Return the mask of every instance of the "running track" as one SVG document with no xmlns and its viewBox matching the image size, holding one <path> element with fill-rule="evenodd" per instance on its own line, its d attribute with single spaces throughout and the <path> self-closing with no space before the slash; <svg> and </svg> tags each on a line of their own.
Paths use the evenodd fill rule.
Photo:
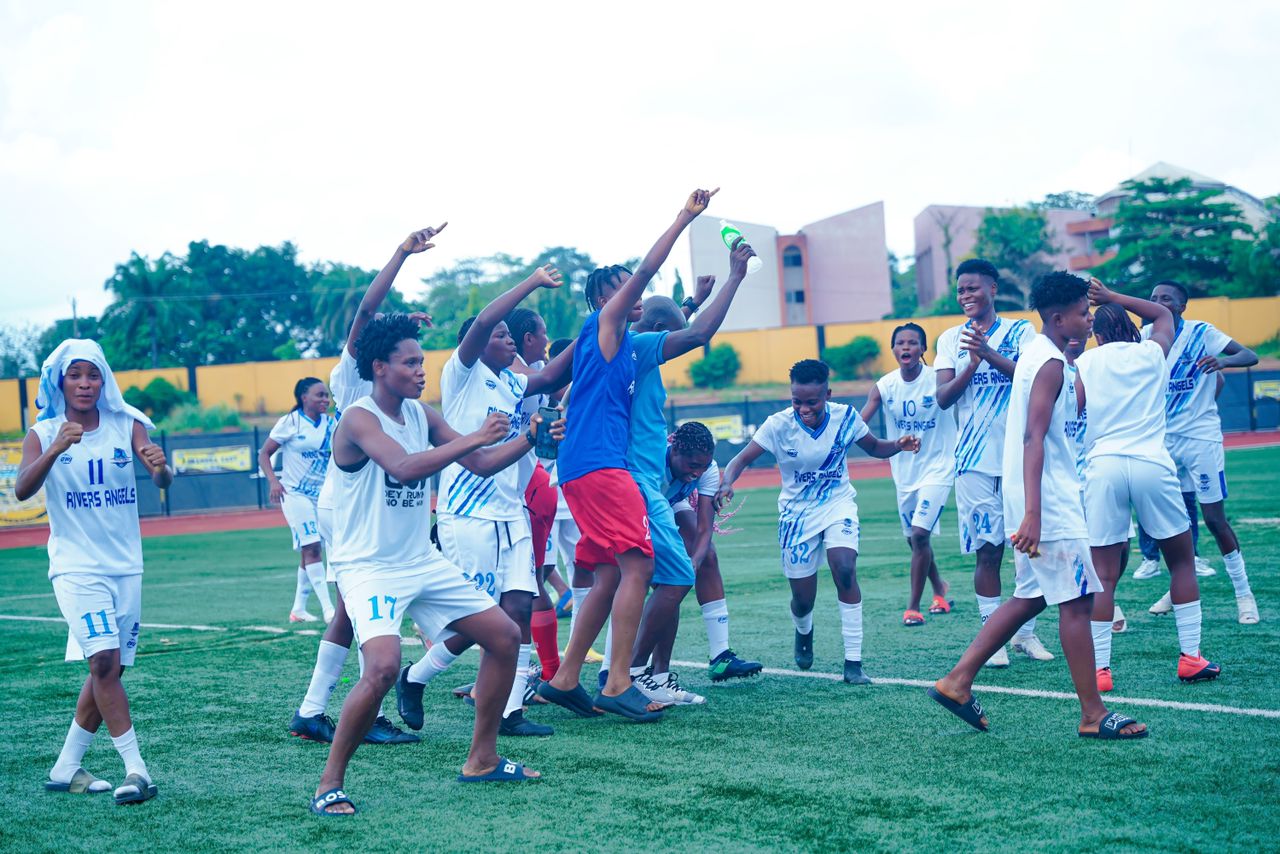
<svg viewBox="0 0 1280 854">
<path fill-rule="evenodd" d="M 277 508 L 263 510 L 235 511 L 168 517 L 150 517 L 141 520 L 141 532 L 144 537 L 194 533 L 207 533 L 279 527 L 284 527 L 284 518 Z M 0 550 L 45 545 L 48 538 L 47 525 L 0 529 Z M 1280 445 L 1280 432 L 1231 433 L 1223 438 L 1226 449 L 1247 448 Z M 780 478 L 777 468 L 771 468 L 749 469 L 742 474 L 735 486 L 740 489 L 780 486 Z M 890 477 L 889 461 L 869 459 L 861 459 L 849 464 L 851 479 L 860 480 Z"/>
</svg>

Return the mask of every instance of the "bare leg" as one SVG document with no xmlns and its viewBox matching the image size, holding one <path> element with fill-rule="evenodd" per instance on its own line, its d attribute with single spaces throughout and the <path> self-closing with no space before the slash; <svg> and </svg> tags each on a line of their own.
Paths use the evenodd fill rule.
<svg viewBox="0 0 1280 854">
<path fill-rule="evenodd" d="M 839 601 L 846 604 L 856 604 L 862 601 L 861 591 L 857 581 L 856 572 L 857 552 L 849 548 L 832 548 L 827 550 L 827 559 L 837 591 L 837 596 Z"/>
<path fill-rule="evenodd" d="M 499 756 L 496 749 L 497 730 L 513 684 L 520 641 L 520 630 L 501 608 L 492 608 L 454 622 L 450 628 L 481 646 L 484 652 L 472 696 L 475 702 L 476 715 L 471 748 L 461 772 L 467 776 L 482 776 L 497 768 Z M 540 776 L 537 772 L 526 770 L 528 776 Z"/>
<path fill-rule="evenodd" d="M 630 663 L 632 667 L 641 667 L 647 662 L 662 638 L 670 634 L 674 640 L 674 633 L 669 632 L 673 625 L 678 625 L 680 605 L 690 589 L 690 586 L 661 584 L 656 586 L 645 603 Z M 666 667 L 659 668 L 655 659 L 654 672 L 666 672 Z"/>
<path fill-rule="evenodd" d="M 653 558 L 644 556 L 638 549 L 633 549 L 619 556 L 620 579 L 613 600 L 611 623 L 613 631 L 613 643 L 608 680 L 602 691 L 605 696 L 619 696 L 630 688 L 629 665 L 646 596 L 653 572 Z"/>
<path fill-rule="evenodd" d="M 1045 607 L 1044 598 L 1024 599 L 1013 597 L 1003 602 L 983 625 L 981 629 L 952 670 L 935 684 L 938 691 L 956 702 L 966 703 L 971 698 L 973 681 L 980 669 L 995 652 L 1009 642 L 1022 624 L 1042 611 Z M 1092 658 L 1090 658 L 1089 678 L 1093 677 Z M 1090 656 L 1092 655 L 1092 638 L 1089 634 Z"/>
<path fill-rule="evenodd" d="M 1238 540 L 1225 514 L 1225 503 L 1220 501 L 1210 504 L 1204 504 L 1200 506 L 1206 526 L 1214 537 L 1220 551 L 1222 555 L 1227 555 L 1239 549 Z"/>
<path fill-rule="evenodd" d="M 576 587 L 580 578 L 593 576 L 590 592 L 581 604 L 581 611 L 577 614 L 568 644 L 561 659 L 561 666 L 549 684 L 555 688 L 566 691 L 571 690 L 579 684 L 586 653 L 599 634 L 609 616 L 619 584 L 621 575 L 619 567 L 601 563 L 593 574 L 575 567 L 574 582 Z M 629 646 L 621 648 L 628 657 L 631 650 Z M 619 649 L 618 640 L 615 634 L 614 647 L 615 652 Z M 622 672 L 628 675 L 629 671 L 624 661 Z"/>
<path fill-rule="evenodd" d="M 114 737 L 124 735 L 132 726 L 128 699 L 121 680 L 123 669 L 120 664 L 119 649 L 101 651 L 90 657 L 89 664 L 93 703 L 101 719 L 105 721 L 109 732 Z M 92 720 L 79 723 L 85 730 L 97 730 L 85 725 Z"/>
<path fill-rule="evenodd" d="M 550 584 L 558 596 L 562 596 L 569 589 L 554 564 L 550 564 L 543 568 L 547 570 L 546 577 L 546 582 Z"/>
<path fill-rule="evenodd" d="M 339 591 L 336 595 L 334 616 L 325 629 L 321 639 L 340 646 L 350 647 L 354 639 L 354 634 L 352 625 L 346 609 L 344 601 Z"/>
<path fill-rule="evenodd" d="M 913 526 L 907 541 L 911 549 L 910 576 L 910 593 L 908 609 L 918 611 L 920 610 L 925 580 L 931 568 L 936 572 L 929 531 Z"/>
<path fill-rule="evenodd" d="M 792 615 L 801 618 L 812 613 L 816 602 L 817 574 L 803 578 L 793 578 L 789 580 L 792 596 L 790 606 Z"/>
<path fill-rule="evenodd" d="M 1089 623 L 1093 607 L 1092 594 L 1059 604 L 1060 639 L 1081 707 L 1081 721 L 1079 729 L 1083 732 L 1098 732 L 1101 719 L 1108 713 L 1097 688 L 1094 666 L 1094 654 L 1091 630 Z M 1146 729 L 1145 724 L 1135 723 L 1122 728 L 1121 733 L 1130 734 Z"/>
<path fill-rule="evenodd" d="M 983 544 L 977 551 L 975 564 L 974 585 L 976 594 L 980 596 L 991 597 L 1001 596 L 1001 584 L 1000 573 L 1004 550 L 1004 545 Z"/>
<path fill-rule="evenodd" d="M 1092 620 L 1099 622 L 1111 622 L 1114 616 L 1115 596 L 1116 587 L 1121 574 L 1121 557 L 1123 546 L 1120 542 L 1110 545 L 1091 548 L 1091 556 L 1095 570 L 1102 584 L 1101 591 L 1093 595 Z"/>
<path fill-rule="evenodd" d="M 1170 591 L 1171 601 L 1175 604 L 1184 604 L 1198 600 L 1200 596 L 1197 578 L 1194 571 L 1194 544 L 1190 532 L 1188 531 L 1158 543 L 1171 575 Z"/>
</svg>

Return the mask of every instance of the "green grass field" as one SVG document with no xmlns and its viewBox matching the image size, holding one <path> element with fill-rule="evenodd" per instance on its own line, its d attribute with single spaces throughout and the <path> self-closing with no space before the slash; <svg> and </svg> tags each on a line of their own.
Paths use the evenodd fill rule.
<svg viewBox="0 0 1280 854">
<path fill-rule="evenodd" d="M 422 745 L 361 748 L 346 783 L 363 812 L 351 820 L 319 820 L 307 812 L 327 748 L 287 736 L 288 721 L 306 686 L 318 641 L 285 622 L 295 575 L 284 529 L 148 539 L 144 623 L 170 626 L 144 629 L 137 665 L 126 677 L 144 755 L 160 788 L 159 799 L 134 808 L 115 807 L 108 796 L 47 795 L 41 786 L 62 742 L 85 667 L 61 662 L 66 628 L 60 622 L 14 621 L 13 616 L 57 617 L 43 548 L 0 552 L 7 584 L 0 605 L 0 731 L 5 736 L 0 769 L 11 804 L 0 828 L 0 849 L 17 851 L 244 850 L 487 850 L 522 847 L 550 850 L 932 850 L 1273 849 L 1280 781 L 1280 581 L 1280 499 L 1275 490 L 1280 448 L 1230 452 L 1230 503 L 1264 621 L 1255 627 L 1238 626 L 1230 585 L 1207 533 L 1201 547 L 1220 572 L 1203 583 L 1205 653 L 1225 666 L 1217 682 L 1184 687 L 1173 677 L 1177 650 L 1173 619 L 1145 614 L 1162 590 L 1160 581 L 1123 581 L 1118 596 L 1132 624 L 1115 642 L 1116 696 L 1111 705 L 1149 723 L 1153 737 L 1136 743 L 1099 743 L 1076 738 L 1077 706 L 1069 699 L 985 693 L 993 732 L 979 735 L 929 701 L 920 687 L 886 684 L 855 688 L 828 679 L 772 674 L 750 681 L 711 686 L 702 667 L 681 667 L 684 682 L 709 697 L 707 706 L 675 710 L 657 725 L 633 725 L 614 719 L 580 720 L 557 708 L 536 708 L 531 717 L 557 726 L 553 739 L 500 739 L 499 750 L 546 773 L 539 784 L 464 787 L 454 781 L 470 734 L 471 710 L 447 691 L 475 674 L 474 652 L 429 688 Z M 968 560 L 956 555 L 954 514 L 949 511 L 937 544 L 940 568 L 953 584 L 956 612 L 915 629 L 902 628 L 906 558 L 889 481 L 860 482 L 866 668 L 873 677 L 931 680 L 946 671 L 978 628 Z M 775 668 L 794 670 L 785 582 L 776 565 L 773 492 L 754 491 L 735 522 L 746 530 L 719 540 L 737 651 Z M 983 672 L 978 685 L 1071 691 L 1062 657 L 1048 664 L 1017 658 L 1009 670 Z M 816 608 L 816 674 L 838 675 L 842 656 L 838 612 L 828 576 Z M 676 657 L 705 661 L 705 634 L 691 595 Z M 122 778 L 121 762 L 102 731 L 85 766 L 115 783 Z M 1127 704 L 1122 697 L 1272 711 L 1270 716 Z M 1045 616 L 1038 634 L 1057 653 L 1055 616 Z"/>
</svg>

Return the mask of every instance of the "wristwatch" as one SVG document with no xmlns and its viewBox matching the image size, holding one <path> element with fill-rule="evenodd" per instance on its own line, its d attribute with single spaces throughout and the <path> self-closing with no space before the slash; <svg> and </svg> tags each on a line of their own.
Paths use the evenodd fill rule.
<svg viewBox="0 0 1280 854">
<path fill-rule="evenodd" d="M 700 307 L 693 297 L 686 297 L 681 304 L 681 308 L 687 308 L 692 312 L 697 312 Z"/>
<path fill-rule="evenodd" d="M 536 439 L 533 433 L 532 428 L 526 429 L 525 437 L 528 442 L 530 446 L 536 446 Z"/>
</svg>

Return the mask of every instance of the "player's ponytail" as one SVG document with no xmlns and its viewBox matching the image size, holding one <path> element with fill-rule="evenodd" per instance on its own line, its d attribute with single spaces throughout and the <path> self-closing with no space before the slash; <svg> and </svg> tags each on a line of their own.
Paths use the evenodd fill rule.
<svg viewBox="0 0 1280 854">
<path fill-rule="evenodd" d="M 304 377 L 296 382 L 293 393 L 295 400 L 294 412 L 301 412 L 303 407 L 302 398 L 314 384 L 322 382 L 320 379 L 313 377 Z"/>
<path fill-rule="evenodd" d="M 1125 310 L 1115 303 L 1107 303 L 1097 307 L 1095 311 L 1094 332 L 1108 343 L 1115 342 L 1137 343 L 1141 341 L 1140 333 Z"/>
</svg>

